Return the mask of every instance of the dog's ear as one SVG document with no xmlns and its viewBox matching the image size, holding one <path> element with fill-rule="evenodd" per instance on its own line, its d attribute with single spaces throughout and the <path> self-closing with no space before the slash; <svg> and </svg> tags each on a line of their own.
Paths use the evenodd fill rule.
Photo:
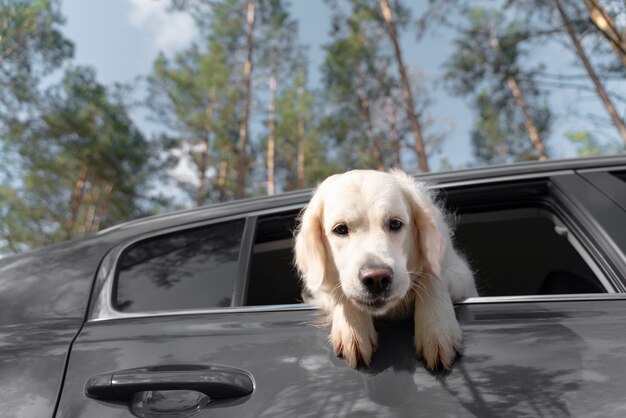
<svg viewBox="0 0 626 418">
<path fill-rule="evenodd" d="M 318 187 L 310 202 L 300 215 L 300 224 L 295 239 L 295 262 L 302 278 L 309 290 L 316 291 L 321 285 L 326 274 L 326 251 L 324 243 L 324 238 L 322 222 L 323 210 L 323 197 Z"/>
<path fill-rule="evenodd" d="M 417 182 L 410 176 L 400 170 L 394 170 L 390 173 L 399 180 L 405 196 L 410 206 L 413 219 L 413 229 L 415 244 L 419 247 L 418 252 L 425 262 L 425 268 L 431 271 L 434 275 L 439 276 L 440 274 L 447 243 L 444 234 L 447 234 L 447 225 L 444 221 L 440 211 L 434 203 L 429 193 L 425 188 L 423 184 Z"/>
</svg>

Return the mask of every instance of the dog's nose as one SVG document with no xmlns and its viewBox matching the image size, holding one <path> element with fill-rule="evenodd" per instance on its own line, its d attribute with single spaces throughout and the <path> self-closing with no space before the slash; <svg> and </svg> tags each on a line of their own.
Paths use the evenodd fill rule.
<svg viewBox="0 0 626 418">
<path fill-rule="evenodd" d="M 393 280 L 393 273 L 390 267 L 383 265 L 364 265 L 359 270 L 359 279 L 370 294 L 377 295 L 387 291 Z"/>
</svg>

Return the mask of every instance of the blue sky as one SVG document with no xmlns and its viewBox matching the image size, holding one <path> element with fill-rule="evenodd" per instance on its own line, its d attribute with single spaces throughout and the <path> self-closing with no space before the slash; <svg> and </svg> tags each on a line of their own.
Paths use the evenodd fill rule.
<svg viewBox="0 0 626 418">
<path fill-rule="evenodd" d="M 95 66 L 100 81 L 107 84 L 115 82 L 136 83 L 137 77 L 149 74 L 153 62 L 159 51 L 171 54 L 188 46 L 197 34 L 191 18 L 183 13 L 166 13 L 167 2 L 162 0 L 63 0 L 63 12 L 67 20 L 63 31 L 76 45 L 75 63 Z M 401 40 L 408 67 L 423 73 L 434 100 L 429 112 L 442 129 L 451 129 L 441 153 L 432 159 L 432 166 L 436 171 L 443 156 L 456 166 L 464 165 L 472 160 L 469 138 L 473 115 L 467 99 L 452 97 L 440 85 L 433 83 L 442 63 L 446 60 L 451 49 L 451 36 L 442 30 L 417 44 L 414 34 L 407 31 Z M 330 21 L 328 7 L 321 1 L 293 0 L 292 12 L 299 22 L 301 42 L 309 46 L 311 87 L 319 87 L 319 67 L 323 58 L 322 45 L 327 42 Z M 550 101 L 558 122 L 552 132 L 551 147 L 554 157 L 559 158 L 574 156 L 574 148 L 563 139 L 566 131 L 587 127 L 584 123 L 567 115 L 573 114 L 572 106 L 582 104 L 591 112 L 603 113 L 594 94 L 568 91 L 550 95 Z M 560 45 L 555 44 L 543 48 L 534 55 L 534 59 L 549 62 L 551 67 L 569 66 L 567 73 L 576 72 L 569 65 L 575 61 L 574 57 Z M 136 116 L 141 127 L 150 132 L 151 124 L 147 122 L 145 112 L 138 111 Z M 613 135 L 608 128 L 608 135 Z"/>
<path fill-rule="evenodd" d="M 75 64 L 95 66 L 100 81 L 104 83 L 123 82 L 134 83 L 135 77 L 149 74 L 153 62 L 159 51 L 171 54 L 188 46 L 196 34 L 192 21 L 185 14 L 167 14 L 165 10 L 167 3 L 161 0 L 113 0 L 109 1 L 63 0 L 63 12 L 67 20 L 63 31 L 76 44 Z M 323 59 L 322 45 L 327 41 L 330 22 L 328 8 L 322 1 L 312 1 L 294 0 L 292 10 L 299 23 L 301 42 L 309 46 L 309 57 L 311 61 L 311 82 L 313 87 L 319 86 L 320 73 L 318 69 Z M 455 127 L 441 154 L 456 164 L 463 164 L 470 153 L 469 145 L 466 139 L 471 122 L 467 114 L 464 118 L 458 117 L 468 112 L 462 99 L 447 98 L 442 104 L 438 98 L 432 111 L 445 123 L 456 118 Z M 408 34 L 401 39 L 403 48 L 407 51 L 407 64 L 417 69 L 416 57 L 423 57 L 420 70 L 433 77 L 437 67 L 444 58 L 445 48 L 422 47 L 421 51 L 414 41 L 414 34 Z M 137 117 L 145 129 L 150 130 L 150 124 L 144 120 L 145 114 L 138 112 Z M 439 157 L 432 160 L 436 168 Z M 439 56 L 430 56 L 437 50 Z"/>
</svg>

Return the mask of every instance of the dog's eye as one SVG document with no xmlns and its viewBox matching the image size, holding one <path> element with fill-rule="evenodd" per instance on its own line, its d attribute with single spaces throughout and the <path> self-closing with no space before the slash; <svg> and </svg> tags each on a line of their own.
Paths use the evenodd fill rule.
<svg viewBox="0 0 626 418">
<path fill-rule="evenodd" d="M 337 235 L 348 235 L 349 230 L 346 224 L 338 224 L 333 228 L 333 232 Z"/>
<path fill-rule="evenodd" d="M 389 229 L 392 231 L 396 231 L 400 230 L 403 226 L 403 222 L 397 219 L 393 219 L 389 221 Z"/>
</svg>

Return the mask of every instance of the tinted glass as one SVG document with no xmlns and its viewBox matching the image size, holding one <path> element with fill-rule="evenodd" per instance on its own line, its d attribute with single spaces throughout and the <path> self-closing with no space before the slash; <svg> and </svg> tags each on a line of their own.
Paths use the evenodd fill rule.
<svg viewBox="0 0 626 418">
<path fill-rule="evenodd" d="M 540 209 L 527 208 L 519 210 L 486 212 L 472 215 L 461 215 L 461 222 L 455 229 L 455 245 L 467 258 L 475 272 L 476 283 L 480 296 L 498 296 L 556 294 L 594 293 L 605 291 L 595 275 L 568 240 L 567 234 L 559 233 L 549 213 Z"/>
<path fill-rule="evenodd" d="M 243 220 L 239 220 L 173 234 L 144 241 L 132 246 L 122 255 L 118 268 L 114 301 L 114 305 L 119 311 L 132 312 L 192 309 L 230 306 L 233 288 L 237 272 L 238 259 L 244 224 Z"/>
<path fill-rule="evenodd" d="M 611 174 L 612 174 L 616 177 L 624 182 L 626 182 L 626 171 L 620 171 L 616 172 L 612 172 Z"/>
</svg>

